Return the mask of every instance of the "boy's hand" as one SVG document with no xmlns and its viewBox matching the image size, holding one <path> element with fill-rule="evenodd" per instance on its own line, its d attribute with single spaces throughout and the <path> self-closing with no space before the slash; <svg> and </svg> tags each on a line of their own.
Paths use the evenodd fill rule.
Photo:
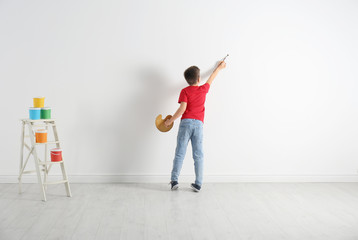
<svg viewBox="0 0 358 240">
<path fill-rule="evenodd" d="M 221 70 L 222 69 L 226 67 L 226 63 L 224 61 L 220 61 L 219 66 L 218 64 L 217 69 Z"/>
<path fill-rule="evenodd" d="M 167 119 L 164 123 L 164 124 L 167 128 L 171 125 L 172 121 L 171 123 L 170 119 Z"/>
<path fill-rule="evenodd" d="M 220 70 L 226 67 L 226 63 L 224 61 L 220 61 L 218 65 L 210 76 L 206 83 L 208 83 L 210 86 L 217 75 Z"/>
</svg>

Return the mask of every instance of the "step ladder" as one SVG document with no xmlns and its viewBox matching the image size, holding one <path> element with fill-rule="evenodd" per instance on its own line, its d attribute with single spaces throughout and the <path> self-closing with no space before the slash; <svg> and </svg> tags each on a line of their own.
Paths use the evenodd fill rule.
<svg viewBox="0 0 358 240">
<path fill-rule="evenodd" d="M 22 193 L 22 178 L 23 174 L 30 174 L 36 172 L 37 174 L 38 182 L 42 196 L 42 200 L 46 202 L 46 193 L 47 185 L 54 184 L 59 184 L 64 183 L 66 191 L 68 197 L 72 196 L 63 160 L 58 162 L 52 162 L 48 160 L 49 152 L 48 145 L 54 145 L 58 148 L 60 148 L 60 143 L 57 132 L 56 123 L 54 119 L 43 119 L 39 120 L 21 119 L 22 124 L 21 141 L 20 161 L 19 178 L 18 176 L 19 184 L 19 193 Z M 51 126 L 54 137 L 54 141 L 48 141 L 45 143 L 36 143 L 35 136 L 35 129 L 46 129 L 48 133 L 48 131 Z M 59 181 L 48 181 L 48 175 L 52 165 L 60 165 L 63 179 Z M 35 170 L 25 171 L 26 166 L 31 156 L 33 156 L 34 161 L 35 165 Z M 44 160 L 39 159 L 38 148 L 40 145 L 44 145 Z M 26 159 L 24 159 L 24 155 L 25 149 L 29 150 Z M 27 126 L 29 135 L 24 134 Z M 28 137 L 30 140 L 29 144 L 25 141 Z M 42 179 L 41 172 L 43 172 L 43 177 Z M 49 133 L 48 136 L 49 139 Z"/>
</svg>

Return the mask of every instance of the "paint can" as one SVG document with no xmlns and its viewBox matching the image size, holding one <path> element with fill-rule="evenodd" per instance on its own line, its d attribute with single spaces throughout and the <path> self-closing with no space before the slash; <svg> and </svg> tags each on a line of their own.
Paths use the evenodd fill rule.
<svg viewBox="0 0 358 240">
<path fill-rule="evenodd" d="M 62 149 L 58 148 L 55 148 L 50 150 L 51 154 L 51 161 L 54 162 L 62 161 Z"/>
<path fill-rule="evenodd" d="M 36 120 L 40 119 L 41 115 L 41 108 L 37 108 L 31 107 L 29 109 L 29 116 L 30 120 Z"/>
<path fill-rule="evenodd" d="M 45 108 L 41 108 L 41 119 L 51 119 L 51 108 L 49 107 L 43 107 Z"/>
<path fill-rule="evenodd" d="M 43 129 L 39 129 L 35 131 L 36 144 L 37 143 L 46 143 L 47 141 L 47 130 Z"/>
<path fill-rule="evenodd" d="M 45 97 L 36 97 L 34 98 L 33 99 L 33 104 L 35 108 L 43 108 L 44 106 Z"/>
</svg>

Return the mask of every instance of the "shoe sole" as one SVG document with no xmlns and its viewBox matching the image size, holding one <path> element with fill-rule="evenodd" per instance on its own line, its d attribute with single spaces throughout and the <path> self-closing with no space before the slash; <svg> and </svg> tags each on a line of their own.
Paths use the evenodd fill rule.
<svg viewBox="0 0 358 240">
<path fill-rule="evenodd" d="M 192 190 L 196 192 L 197 192 L 201 191 L 195 188 L 195 187 L 191 186 Z"/>
<path fill-rule="evenodd" d="M 178 184 L 174 186 L 170 189 L 173 191 L 173 190 L 177 190 L 179 188 Z"/>
</svg>

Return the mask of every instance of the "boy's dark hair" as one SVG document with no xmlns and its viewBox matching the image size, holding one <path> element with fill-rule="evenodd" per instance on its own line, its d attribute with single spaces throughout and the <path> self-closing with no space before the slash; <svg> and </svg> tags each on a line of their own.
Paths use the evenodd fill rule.
<svg viewBox="0 0 358 240">
<path fill-rule="evenodd" d="M 185 78 L 189 85 L 194 85 L 198 80 L 200 76 L 200 69 L 196 66 L 192 66 L 185 70 L 184 75 Z"/>
</svg>

